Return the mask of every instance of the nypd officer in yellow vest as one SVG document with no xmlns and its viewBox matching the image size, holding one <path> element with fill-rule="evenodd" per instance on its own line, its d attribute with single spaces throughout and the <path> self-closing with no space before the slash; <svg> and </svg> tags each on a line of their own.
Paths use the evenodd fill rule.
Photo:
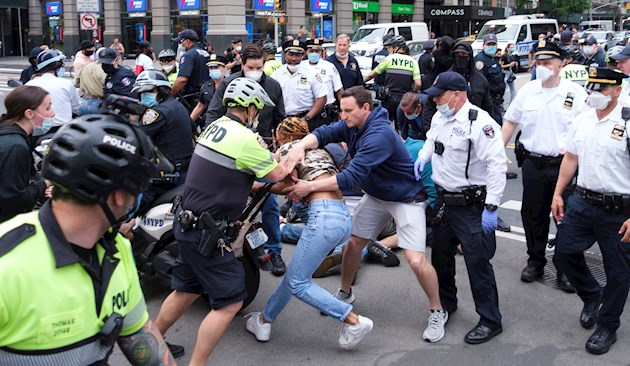
<svg viewBox="0 0 630 366">
<path fill-rule="evenodd" d="M 624 79 L 627 75 L 615 70 L 590 66 L 586 88 L 590 91 L 587 101 L 592 109 L 576 117 L 567 135 L 566 152 L 560 168 L 560 173 L 553 197 L 552 210 L 554 217 L 562 223 L 559 228 L 555 253 L 557 265 L 562 269 L 576 289 L 584 304 L 580 317 L 580 325 L 587 329 L 598 326 L 586 343 L 586 351 L 595 354 L 605 354 L 617 339 L 616 331 L 620 326 L 620 318 L 628 296 L 630 281 L 630 154 L 627 121 L 630 117 L 625 115 L 623 106 L 618 102 Z M 586 265 L 583 252 L 591 247 L 597 241 L 602 254 L 606 276 L 606 286 L 602 289 Z M 565 202 L 561 195 L 578 171 L 576 192 Z"/>
<path fill-rule="evenodd" d="M 139 205 L 141 193 L 147 188 L 150 178 L 172 168 L 143 132 L 108 117 L 91 115 L 73 120 L 63 126 L 53 138 L 43 162 L 42 176 L 54 184 L 53 197 L 39 211 L 20 215 L 0 225 L 0 351 L 0 365 L 105 365 L 116 341 L 131 364 L 156 365 L 175 365 L 174 361 L 160 333 L 150 320 L 138 277 L 129 241 L 117 232 L 118 225 L 133 215 Z"/>
<path fill-rule="evenodd" d="M 403 36 L 398 35 L 386 40 L 382 45 L 389 51 L 389 55 L 373 70 L 364 78 L 364 83 L 386 72 L 384 87 L 380 89 L 380 94 L 376 97 L 381 100 L 383 105 L 388 111 L 390 120 L 395 119 L 397 108 L 404 94 L 410 91 L 418 91 L 421 85 L 420 72 L 418 62 L 412 57 L 407 54 L 406 41 Z"/>
</svg>

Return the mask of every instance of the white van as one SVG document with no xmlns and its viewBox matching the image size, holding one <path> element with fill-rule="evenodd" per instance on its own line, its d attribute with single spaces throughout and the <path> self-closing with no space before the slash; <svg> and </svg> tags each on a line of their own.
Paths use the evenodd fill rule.
<svg viewBox="0 0 630 366">
<path fill-rule="evenodd" d="M 361 26 L 354 35 L 351 42 L 350 50 L 360 56 L 371 57 L 382 48 L 382 38 L 387 34 L 404 36 L 407 41 L 429 41 L 429 34 L 426 22 L 403 22 L 401 23 L 385 23 L 365 25 Z"/>
<path fill-rule="evenodd" d="M 516 53 L 520 57 L 521 68 L 525 68 L 529 67 L 528 56 L 532 46 L 538 39 L 538 35 L 550 32 L 555 35 L 558 31 L 558 25 L 556 19 L 541 19 L 532 15 L 518 15 L 509 17 L 507 19 L 493 20 L 486 22 L 478 34 L 476 39 L 472 44 L 473 51 L 475 55 L 483 49 L 483 41 L 484 35 L 491 33 L 495 33 L 497 37 L 498 43 L 497 47 L 504 51 L 508 43 L 516 44 Z"/>
<path fill-rule="evenodd" d="M 596 30 L 613 31 L 613 21 L 611 20 L 596 20 L 594 21 L 583 21 L 579 23 L 580 28 L 584 31 L 591 30 L 595 31 Z"/>
</svg>

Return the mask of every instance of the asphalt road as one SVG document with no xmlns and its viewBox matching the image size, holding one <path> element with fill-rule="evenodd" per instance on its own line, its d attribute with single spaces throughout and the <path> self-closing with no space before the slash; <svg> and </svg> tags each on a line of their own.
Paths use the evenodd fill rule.
<svg viewBox="0 0 630 366">
<path fill-rule="evenodd" d="M 607 354 L 596 357 L 585 352 L 584 345 L 591 332 L 580 327 L 578 318 L 582 303 L 575 294 L 567 294 L 543 282 L 527 284 L 520 281 L 520 271 L 526 258 L 525 243 L 519 209 L 523 191 L 519 170 L 514 163 L 509 168 L 519 173 L 519 179 L 508 180 L 499 215 L 512 225 L 512 233 L 497 233 L 497 252 L 492 262 L 495 269 L 503 319 L 503 333 L 488 343 L 474 346 L 464 343 L 463 338 L 466 332 L 476 325 L 479 317 L 475 312 L 462 256 L 457 257 L 457 278 L 459 286 L 459 310 L 449 318 L 444 339 L 434 345 L 421 340 L 428 316 L 428 302 L 400 251 L 401 266 L 388 269 L 373 263 L 363 263 L 354 288 L 356 299 L 354 310 L 374 320 L 374 329 L 354 351 L 343 351 L 337 346 L 340 322 L 320 315 L 318 311 L 294 299 L 273 325 L 270 342 L 261 343 L 245 330 L 245 315 L 251 311 L 261 311 L 280 279 L 268 273 L 262 273 L 260 290 L 254 302 L 235 318 L 208 363 L 214 365 L 327 365 L 468 365 L 472 366 L 509 365 L 629 365 L 630 314 L 624 313 L 618 333 L 619 340 Z M 167 333 L 167 341 L 186 346 L 186 354 L 177 361 L 183 365 L 189 363 L 198 327 L 208 310 L 205 303 L 200 300 Z M 159 277 L 147 277 L 142 280 L 150 315 L 155 317 L 163 300 L 169 293 L 169 283 Z M 335 291 L 339 284 L 339 275 L 314 280 L 327 290 Z M 129 365 L 117 349 L 110 359 L 111 365 Z M 295 246 L 284 245 L 283 257 L 289 261 Z M 7 88 L 0 86 L 0 107 L 1 111 Z M 522 73 L 516 81 L 519 88 L 529 77 Z M 0 74 L 0 85 L 5 85 L 4 80 L 11 75 Z M 508 156 L 514 161 L 513 150 L 508 148 Z"/>
</svg>

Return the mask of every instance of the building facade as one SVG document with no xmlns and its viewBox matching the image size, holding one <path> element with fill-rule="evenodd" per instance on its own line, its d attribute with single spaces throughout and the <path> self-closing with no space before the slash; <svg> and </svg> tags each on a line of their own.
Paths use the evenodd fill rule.
<svg viewBox="0 0 630 366">
<path fill-rule="evenodd" d="M 233 37 L 240 37 L 246 42 L 269 40 L 281 44 L 284 36 L 296 33 L 301 26 L 305 27 L 307 37 L 323 37 L 332 41 L 340 33 L 353 34 L 360 25 L 375 23 L 424 20 L 424 0 L 242 0 L 237 2 L 225 0 L 48 0 L 0 0 L 9 3 L 23 2 L 23 8 L 28 14 L 24 45 L 25 50 L 42 43 L 52 44 L 69 55 L 77 51 L 81 40 L 98 38 L 103 45 L 110 45 L 114 38 L 118 38 L 125 46 L 127 53 L 136 53 L 139 41 L 150 40 L 155 50 L 175 47 L 170 40 L 181 30 L 187 28 L 196 30 L 204 42 L 209 40 L 217 51 L 225 49 Z"/>
</svg>

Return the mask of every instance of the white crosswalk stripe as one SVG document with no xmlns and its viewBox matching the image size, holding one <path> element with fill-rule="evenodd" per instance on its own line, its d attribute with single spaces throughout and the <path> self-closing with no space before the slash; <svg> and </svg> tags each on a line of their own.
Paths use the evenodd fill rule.
<svg viewBox="0 0 630 366">
<path fill-rule="evenodd" d="M 496 236 L 525 243 L 526 242 L 524 228 L 517 226 L 511 225 L 511 231 L 507 233 L 505 232 L 497 231 L 495 232 Z M 517 200 L 508 200 L 500 205 L 500 209 L 501 208 L 520 212 L 522 204 L 522 202 Z M 555 234 L 550 233 L 548 237 L 550 239 L 555 238 Z"/>
</svg>

